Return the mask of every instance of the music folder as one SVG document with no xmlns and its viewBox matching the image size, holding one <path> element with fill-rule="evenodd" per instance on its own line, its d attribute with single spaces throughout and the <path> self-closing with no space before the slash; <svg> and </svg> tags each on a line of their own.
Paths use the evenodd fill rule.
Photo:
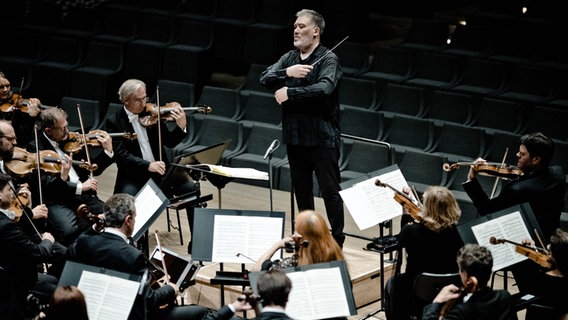
<svg viewBox="0 0 568 320">
<path fill-rule="evenodd" d="M 166 268 L 169 276 L 169 280 L 177 285 L 182 291 L 194 283 L 197 274 L 201 266 L 199 263 L 194 263 L 186 258 L 166 248 L 162 248 L 163 256 L 160 252 L 159 248 L 157 246 L 150 256 L 150 261 L 155 265 L 150 265 L 150 269 L 156 278 L 160 278 L 164 276 L 162 260 L 165 262 Z"/>
<path fill-rule="evenodd" d="M 136 215 L 136 219 L 132 237 L 135 241 L 139 240 L 153 223 L 154 223 L 170 202 L 166 196 L 158 186 L 152 179 L 149 179 L 142 189 L 138 193 L 135 198 Z"/>
</svg>

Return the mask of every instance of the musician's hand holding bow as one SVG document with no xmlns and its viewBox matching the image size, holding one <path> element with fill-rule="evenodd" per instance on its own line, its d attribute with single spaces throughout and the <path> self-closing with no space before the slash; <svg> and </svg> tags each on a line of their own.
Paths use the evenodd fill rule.
<svg viewBox="0 0 568 320">
<path fill-rule="evenodd" d="M 84 182 L 82 184 L 82 192 L 91 190 L 96 191 L 97 191 L 98 187 L 98 182 L 97 180 L 93 178 L 89 178 Z"/>
<path fill-rule="evenodd" d="M 28 106 L 27 104 L 28 109 L 28 113 L 30 116 L 31 117 L 36 117 L 41 111 L 39 107 L 41 104 L 40 100 L 36 98 L 32 98 L 28 99 Z"/>
<path fill-rule="evenodd" d="M 477 165 L 486 164 L 487 162 L 486 160 L 482 158 L 479 158 L 474 161 L 473 160 L 473 165 L 470 166 L 470 169 L 468 175 L 468 180 L 472 180 L 476 177 L 477 173 L 476 169 L 477 167 Z"/>
<path fill-rule="evenodd" d="M 32 219 L 36 219 L 47 218 L 48 216 L 48 209 L 46 205 L 45 204 L 41 204 L 31 209 L 33 214 Z"/>
<path fill-rule="evenodd" d="M 433 302 L 438 303 L 445 303 L 451 300 L 456 299 L 460 296 L 461 292 L 460 288 L 453 284 L 451 284 L 442 288 L 438 294 L 434 299 Z"/>
<path fill-rule="evenodd" d="M 148 171 L 157 173 L 161 175 L 164 175 L 166 170 L 166 166 L 164 162 L 162 161 L 154 161 L 156 162 L 151 162 L 148 168 Z"/>
</svg>

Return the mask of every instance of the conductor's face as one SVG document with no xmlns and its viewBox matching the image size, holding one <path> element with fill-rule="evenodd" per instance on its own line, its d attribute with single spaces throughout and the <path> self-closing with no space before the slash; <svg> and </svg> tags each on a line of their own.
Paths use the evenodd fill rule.
<svg viewBox="0 0 568 320">
<path fill-rule="evenodd" d="M 313 22 L 310 17 L 306 16 L 301 16 L 296 19 L 294 26 L 294 40 L 293 42 L 295 47 L 301 50 L 308 48 L 313 45 L 316 40 L 319 36 L 319 29 Z"/>
</svg>

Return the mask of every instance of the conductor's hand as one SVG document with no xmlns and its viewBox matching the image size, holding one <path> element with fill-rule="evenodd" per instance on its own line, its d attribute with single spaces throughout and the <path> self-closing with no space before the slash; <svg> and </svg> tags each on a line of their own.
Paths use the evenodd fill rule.
<svg viewBox="0 0 568 320">
<path fill-rule="evenodd" d="M 470 166 L 470 169 L 468 175 L 468 180 L 471 180 L 475 178 L 477 174 L 476 168 L 475 164 L 476 165 L 484 164 L 488 162 L 486 160 L 482 158 L 477 158 L 473 163 L 474 165 Z"/>
<path fill-rule="evenodd" d="M 284 102 L 288 100 L 287 89 L 289 88 L 285 86 L 277 90 L 274 95 L 277 103 L 280 105 Z"/>
<path fill-rule="evenodd" d="M 166 166 L 164 162 L 162 161 L 154 161 L 156 162 L 151 162 L 148 168 L 148 171 L 157 173 L 161 175 L 163 175 L 165 174 Z"/>
<path fill-rule="evenodd" d="M 313 66 L 309 65 L 298 64 L 291 66 L 286 69 L 286 74 L 288 77 L 299 78 L 305 78 L 308 73 L 310 73 L 313 68 Z"/>
</svg>

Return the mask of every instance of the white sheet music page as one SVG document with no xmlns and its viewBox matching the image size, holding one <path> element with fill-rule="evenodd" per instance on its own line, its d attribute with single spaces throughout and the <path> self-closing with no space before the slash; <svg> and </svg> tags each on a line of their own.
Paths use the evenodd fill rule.
<svg viewBox="0 0 568 320">
<path fill-rule="evenodd" d="M 392 171 L 366 180 L 356 184 L 352 187 L 347 189 L 341 190 L 340 194 L 347 208 L 360 230 L 363 230 L 396 217 L 402 215 L 402 207 L 394 198 L 394 191 L 389 188 L 376 186 L 374 182 L 378 179 L 398 190 L 402 190 L 403 186 L 409 186 L 399 168 Z"/>
<path fill-rule="evenodd" d="M 83 271 L 77 286 L 85 297 L 89 319 L 94 320 L 127 320 L 136 297 L 140 283 L 133 281 L 100 273 L 87 271 Z"/>
<path fill-rule="evenodd" d="M 240 253 L 256 261 L 276 242 L 280 240 L 282 233 L 283 219 L 278 217 L 245 216 L 227 215 L 215 215 L 214 220 L 212 262 L 255 263 L 244 257 L 237 257 L 236 254 Z M 274 259 L 278 258 L 277 252 L 273 258 Z"/>
<path fill-rule="evenodd" d="M 516 211 L 471 227 L 472 231 L 479 245 L 485 246 L 491 251 L 493 258 L 493 271 L 497 271 L 509 266 L 528 259 L 527 257 L 515 251 L 515 245 L 510 243 L 496 244 L 491 244 L 489 240 L 492 237 L 509 240 L 520 244 L 525 239 L 530 239 L 531 237 L 519 211 Z"/>
<path fill-rule="evenodd" d="M 137 196 L 135 200 L 136 214 L 136 220 L 134 229 L 132 234 L 135 235 L 144 225 L 160 207 L 163 203 L 158 196 L 155 191 L 149 184 L 146 184 Z"/>
<path fill-rule="evenodd" d="M 344 286 L 339 266 L 334 268 L 316 269 L 287 273 L 292 283 L 292 287 L 286 308 L 286 313 L 293 319 L 305 320 L 332 318 L 337 317 L 349 316 L 350 313 Z"/>
</svg>

